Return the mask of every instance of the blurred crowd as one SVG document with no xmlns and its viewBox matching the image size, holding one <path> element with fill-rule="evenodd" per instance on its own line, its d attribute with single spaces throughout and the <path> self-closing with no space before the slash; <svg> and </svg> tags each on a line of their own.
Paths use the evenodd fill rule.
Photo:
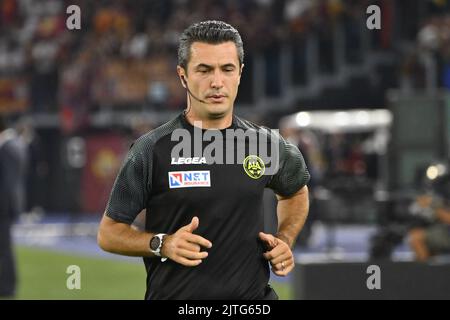
<svg viewBox="0 0 450 320">
<path fill-rule="evenodd" d="M 409 48 L 405 54 L 405 60 L 402 66 L 402 73 L 405 79 L 405 86 L 410 89 L 423 88 L 429 88 L 433 89 L 440 88 L 445 88 L 450 89 L 450 2 L 445 0 L 431 1 L 434 4 L 432 14 L 422 22 L 416 36 L 416 42 L 414 48 Z"/>
<path fill-rule="evenodd" d="M 425 87 L 424 65 L 419 56 L 423 50 L 433 52 L 437 59 L 439 85 L 450 87 L 449 46 L 449 5 L 447 0 L 407 1 L 381 0 L 377 1 L 361 0 L 220 0 L 216 1 L 196 0 L 162 0 L 146 1 L 102 0 L 98 1 L 78 0 L 3 0 L 0 5 L 0 112 L 23 112 L 28 109 L 34 112 L 61 112 L 67 123 L 83 123 L 89 112 L 111 107 L 127 108 L 179 109 L 184 101 L 184 93 L 175 76 L 177 40 L 182 30 L 192 22 L 207 19 L 222 19 L 237 27 L 244 40 L 248 69 L 255 55 L 264 55 L 266 64 L 268 93 L 280 94 L 277 70 L 281 68 L 275 56 L 282 45 L 296 46 L 312 31 L 319 36 L 320 69 L 326 72 L 333 69 L 333 32 L 337 22 L 342 25 L 346 33 L 346 49 L 350 60 L 358 61 L 357 54 L 360 40 L 357 34 L 366 18 L 366 6 L 375 3 L 381 7 L 383 29 L 373 33 L 376 47 L 386 49 L 392 48 L 394 35 L 399 33 L 400 28 L 394 32 L 394 23 L 405 25 L 417 40 L 417 49 L 409 51 L 401 65 L 401 75 L 405 76 L 412 87 Z M 66 26 L 66 8 L 74 3 L 81 8 L 81 30 L 68 30 Z M 242 100 L 252 87 L 250 68 L 243 78 Z M 423 6 L 430 17 L 416 16 Z M 295 60 L 294 67 L 302 66 Z"/>
<path fill-rule="evenodd" d="M 365 9 L 370 1 L 358 0 L 349 1 L 337 0 L 278 0 L 225 0 L 221 1 L 183 0 L 126 1 L 120 0 L 80 1 L 40 0 L 3 0 L 0 7 L 0 95 L 5 102 L 0 104 L 0 112 L 8 110 L 22 111 L 28 109 L 34 112 L 61 112 L 68 121 L 83 122 L 87 112 L 113 106 L 126 108 L 149 106 L 156 108 L 178 109 L 184 100 L 184 93 L 175 76 L 177 41 L 181 31 L 192 22 L 207 19 L 223 19 L 237 27 L 244 40 L 247 62 L 256 54 L 262 53 L 270 58 L 271 51 L 279 49 L 281 43 L 288 44 L 314 30 L 326 38 L 330 36 L 334 22 L 341 20 L 349 21 L 348 30 L 355 30 L 355 21 L 364 17 Z M 81 30 L 67 30 L 66 25 L 66 7 L 76 3 L 81 9 Z M 325 45 L 322 51 L 325 55 L 330 52 Z"/>
</svg>

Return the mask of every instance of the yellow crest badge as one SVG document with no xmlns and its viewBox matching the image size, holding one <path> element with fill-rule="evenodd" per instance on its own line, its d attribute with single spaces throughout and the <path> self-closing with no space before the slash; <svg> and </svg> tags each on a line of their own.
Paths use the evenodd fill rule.
<svg viewBox="0 0 450 320">
<path fill-rule="evenodd" d="M 245 171 L 248 176 L 254 179 L 258 179 L 264 174 L 265 170 L 265 165 L 261 158 L 255 155 L 249 155 L 244 159 L 243 166 Z"/>
</svg>

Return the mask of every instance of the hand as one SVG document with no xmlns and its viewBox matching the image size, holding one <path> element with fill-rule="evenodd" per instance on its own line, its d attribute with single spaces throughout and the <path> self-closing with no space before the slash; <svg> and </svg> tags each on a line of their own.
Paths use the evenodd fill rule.
<svg viewBox="0 0 450 320">
<path fill-rule="evenodd" d="M 165 237 L 161 252 L 162 256 L 169 258 L 174 261 L 185 266 L 191 267 L 199 265 L 208 255 L 208 252 L 201 252 L 201 247 L 210 248 L 212 247 L 212 243 L 206 239 L 198 235 L 192 234 L 199 227 L 199 221 L 198 217 L 193 217 L 191 223 L 181 228 L 173 234 Z"/>
<path fill-rule="evenodd" d="M 290 248 L 287 243 L 280 239 L 270 234 L 266 234 L 260 231 L 259 237 L 266 245 L 269 251 L 265 252 L 264 255 L 265 258 L 270 261 L 272 268 L 273 273 L 279 276 L 285 276 L 292 271 L 295 265 L 293 254 Z"/>
</svg>

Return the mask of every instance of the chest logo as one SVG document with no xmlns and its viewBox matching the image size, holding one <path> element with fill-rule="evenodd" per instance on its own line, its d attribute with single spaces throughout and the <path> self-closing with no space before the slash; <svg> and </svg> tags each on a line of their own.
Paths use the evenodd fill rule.
<svg viewBox="0 0 450 320">
<path fill-rule="evenodd" d="M 243 164 L 244 169 L 247 175 L 253 179 L 258 179 L 264 174 L 265 170 L 265 165 L 261 158 L 255 155 L 249 155 L 244 159 Z"/>
<path fill-rule="evenodd" d="M 171 163 L 172 165 L 189 164 L 206 164 L 206 158 L 204 157 L 196 157 L 188 158 L 181 157 L 177 158 L 172 158 Z"/>
<path fill-rule="evenodd" d="M 169 184 L 169 189 L 176 188 L 199 187 L 210 187 L 211 185 L 210 173 L 209 169 L 204 171 L 184 171 L 168 172 Z"/>
</svg>

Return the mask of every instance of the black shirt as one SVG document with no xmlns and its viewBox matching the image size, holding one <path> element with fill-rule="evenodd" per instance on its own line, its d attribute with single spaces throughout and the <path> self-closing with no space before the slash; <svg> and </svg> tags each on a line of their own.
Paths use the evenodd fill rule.
<svg viewBox="0 0 450 320">
<path fill-rule="evenodd" d="M 284 140 L 276 131 L 261 127 L 233 115 L 232 127 L 221 130 L 207 130 L 194 128 L 181 113 L 178 117 L 140 137 L 132 146 L 114 184 L 106 210 L 106 215 L 117 221 L 131 224 L 139 212 L 146 208 L 146 228 L 147 232 L 172 234 L 190 222 L 195 215 L 199 218 L 199 228 L 193 232 L 212 242 L 213 246 L 208 251 L 208 257 L 197 267 L 186 267 L 169 260 L 162 262 L 159 257 L 144 258 L 147 274 L 147 286 L 146 299 L 262 299 L 269 280 L 269 266 L 262 254 L 267 250 L 257 236 L 264 226 L 263 191 L 267 186 L 280 195 L 287 196 L 295 193 L 309 182 L 309 174 L 302 156 L 298 148 Z M 195 132 L 220 134 L 223 139 L 223 161 L 218 161 L 207 155 L 218 156 L 221 152 L 211 152 L 212 141 L 201 141 L 201 149 L 193 147 L 195 139 L 191 140 L 191 152 L 174 158 L 172 152 L 181 140 L 174 141 L 172 133 L 181 132 L 176 129 L 184 129 L 193 136 Z M 267 174 L 271 167 L 261 153 L 263 149 L 259 146 L 255 155 L 250 146 L 256 140 L 236 138 L 226 133 L 243 132 L 258 133 L 256 142 L 268 144 L 267 156 L 271 154 L 270 141 L 275 141 L 279 147 L 278 170 L 275 174 Z M 243 145 L 245 161 L 227 165 L 226 155 L 233 151 L 236 160 Z"/>
</svg>

